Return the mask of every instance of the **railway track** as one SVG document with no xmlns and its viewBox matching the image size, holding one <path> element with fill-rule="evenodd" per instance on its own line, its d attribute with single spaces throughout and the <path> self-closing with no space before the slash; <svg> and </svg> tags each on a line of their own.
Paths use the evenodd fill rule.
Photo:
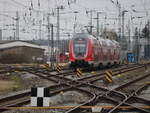
<svg viewBox="0 0 150 113">
<path fill-rule="evenodd" d="M 92 99 L 94 100 L 90 102 L 86 102 L 83 104 L 66 112 L 67 113 L 75 113 L 79 112 L 82 113 L 89 112 L 87 113 L 92 113 L 91 108 L 89 109 L 79 109 L 83 107 L 80 106 L 92 106 L 90 105 L 99 106 L 104 106 L 104 104 L 107 106 L 114 106 L 110 109 L 105 109 L 102 111 L 100 112 L 105 113 L 117 113 L 117 111 L 121 109 L 118 108 L 122 105 L 125 105 L 141 113 L 148 113 L 150 112 L 149 107 L 147 111 L 147 109 L 140 108 L 140 106 L 137 107 L 137 106 L 132 105 L 132 101 L 129 103 L 131 104 L 127 103 L 130 98 L 133 99 L 131 98 L 135 98 L 140 101 L 138 102 L 140 103 L 142 101 L 143 106 L 148 106 L 150 105 L 150 101 L 145 100 L 140 98 L 140 100 L 138 97 L 134 97 L 134 94 L 138 92 L 142 89 L 145 89 L 142 87 L 140 88 L 136 90 L 136 91 L 129 95 L 122 94 L 116 90 L 122 89 L 129 86 L 130 85 L 134 84 L 133 83 L 141 81 L 141 80 L 146 78 L 150 76 L 150 74 L 146 74 L 144 75 L 142 77 L 138 77 L 138 78 L 127 83 L 125 83 L 111 90 L 106 89 L 108 90 L 105 93 L 99 94 L 98 95 L 96 98 L 96 100 Z M 90 85 L 93 87 L 98 88 L 98 87 L 93 85 L 93 84 Z M 148 85 L 143 86 L 145 87 Z M 127 109 L 126 110 L 127 112 Z"/>
<path fill-rule="evenodd" d="M 123 73 L 135 70 L 140 68 L 144 68 L 146 66 L 142 65 L 133 65 L 135 66 L 128 67 L 124 67 L 117 69 L 115 69 L 111 70 L 113 74 L 113 76 Z M 81 81 L 93 82 L 97 82 L 95 81 L 101 80 L 105 77 L 102 76 L 106 73 L 105 72 L 101 72 L 103 73 L 100 73 L 86 77 L 80 78 L 76 80 Z"/>
<path fill-rule="evenodd" d="M 35 71 L 31 70 L 33 71 L 27 71 L 48 80 L 53 80 L 57 83 L 59 83 L 59 84 L 52 86 L 50 86 L 50 91 L 52 96 L 57 94 L 62 91 L 67 91 L 73 89 L 71 88 L 75 89 L 82 90 L 82 92 L 84 92 L 88 91 L 93 92 L 90 94 L 94 96 L 93 97 L 92 96 L 91 101 L 95 99 L 97 95 L 103 95 L 107 93 L 105 92 L 110 92 L 109 90 L 104 88 L 98 87 L 95 86 L 90 83 L 80 81 L 80 79 L 78 80 L 72 80 L 64 77 L 60 74 L 55 75 L 51 74 L 50 73 L 48 70 L 43 71 L 41 70 Z M 0 102 L 5 102 L 5 105 L 0 103 L 0 107 L 9 106 L 20 106 L 26 104 L 30 102 L 30 91 L 25 91 L 25 92 L 20 94 L 9 97 L 3 98 Z M 122 96 L 124 101 L 125 98 L 127 98 L 126 95 L 123 94 L 119 92 L 118 92 L 115 94 Z M 83 86 L 89 87 L 89 88 L 93 87 L 91 88 L 94 90 L 95 87 L 95 91 L 93 91 L 88 90 L 83 88 Z M 136 67 L 137 68 L 132 68 L 133 70 L 137 69 L 142 67 L 140 65 L 138 68 Z M 124 72 L 128 71 L 132 71 L 128 69 Z M 10 102 L 6 103 L 8 102 L 6 101 L 9 100 L 12 102 Z M 16 98 L 18 98 L 18 102 L 17 103 Z M 122 73 L 125 71 L 121 71 Z M 71 73 L 73 72 L 69 72 L 67 73 Z M 73 110 L 69 111 L 69 112 L 73 112 L 71 111 Z M 19 99 L 18 96 L 19 97 L 21 98 Z M 13 103 L 13 100 L 15 101 Z M 15 103 L 16 104 L 12 104 L 14 103 Z M 114 92 L 116 92 L 115 90 Z M 12 101 L 11 101 L 11 98 L 12 100 Z M 79 105 L 78 107 L 80 107 Z"/>
</svg>

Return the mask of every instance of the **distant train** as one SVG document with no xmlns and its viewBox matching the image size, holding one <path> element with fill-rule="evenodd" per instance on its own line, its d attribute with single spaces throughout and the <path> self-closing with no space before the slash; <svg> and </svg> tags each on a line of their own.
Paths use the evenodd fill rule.
<svg viewBox="0 0 150 113">
<path fill-rule="evenodd" d="M 119 64 L 120 62 L 120 51 L 121 49 L 118 42 L 114 40 L 104 39 L 103 38 L 97 39 L 93 36 L 88 34 L 83 33 L 79 33 L 75 35 L 74 35 L 72 39 L 70 40 L 69 45 L 69 58 L 70 66 L 73 67 L 86 67 L 90 68 L 97 67 L 111 66 L 112 65 Z"/>
</svg>

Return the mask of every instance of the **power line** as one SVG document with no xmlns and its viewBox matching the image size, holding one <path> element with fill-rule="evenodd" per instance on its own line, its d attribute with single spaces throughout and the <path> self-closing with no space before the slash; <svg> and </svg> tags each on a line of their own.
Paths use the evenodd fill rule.
<svg viewBox="0 0 150 113">
<path fill-rule="evenodd" d="M 20 5 L 24 7 L 25 8 L 29 8 L 29 7 L 21 3 L 14 0 L 10 0 L 13 2 L 20 6 Z"/>
</svg>

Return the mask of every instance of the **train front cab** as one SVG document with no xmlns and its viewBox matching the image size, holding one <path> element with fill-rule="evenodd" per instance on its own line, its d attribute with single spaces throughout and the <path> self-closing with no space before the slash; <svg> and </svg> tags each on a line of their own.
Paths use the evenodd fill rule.
<svg viewBox="0 0 150 113">
<path fill-rule="evenodd" d="M 92 41 L 87 38 L 77 39 L 77 38 L 72 41 L 70 41 L 69 50 L 69 54 L 70 58 L 69 56 L 70 60 L 69 58 L 70 63 L 70 67 L 83 67 L 81 68 L 88 67 L 89 65 L 89 61 L 93 60 L 92 59 L 92 52 L 91 45 L 92 47 L 91 42 Z"/>
</svg>

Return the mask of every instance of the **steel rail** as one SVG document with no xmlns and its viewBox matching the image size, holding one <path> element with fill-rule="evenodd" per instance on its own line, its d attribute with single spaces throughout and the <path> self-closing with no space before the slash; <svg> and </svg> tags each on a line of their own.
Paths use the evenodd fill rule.
<svg viewBox="0 0 150 113">
<path fill-rule="evenodd" d="M 125 104 L 137 109 L 143 112 L 144 113 L 149 113 L 150 111 L 150 110 L 148 110 L 140 108 L 137 106 L 132 105 L 127 102 L 129 99 L 134 98 L 138 98 L 133 96 L 135 95 L 135 94 L 144 88 L 148 86 L 148 84 L 146 84 L 144 85 L 135 91 L 135 92 L 128 96 L 129 97 L 120 103 L 115 107 L 108 112 L 109 113 L 116 113 L 117 110 L 120 106 L 125 105 Z M 144 101 L 147 102 L 148 105 L 150 105 L 150 101 L 145 100 L 143 99 L 139 99 Z M 138 79 L 134 81 L 140 80 Z M 123 86 L 124 87 L 127 85 Z M 133 83 L 132 81 L 131 83 Z M 150 75 L 150 74 L 149 73 L 149 75 Z M 143 78 L 142 77 L 142 79 L 143 79 Z M 146 104 L 146 103 L 145 102 L 145 104 Z"/>
<path fill-rule="evenodd" d="M 106 96 L 107 98 L 107 95 L 120 88 L 122 88 L 126 87 L 126 86 L 136 82 L 141 80 L 142 79 L 146 78 L 146 77 L 150 76 L 150 74 L 147 74 L 143 76 L 129 82 L 119 86 L 119 87 L 116 88 L 112 90 L 107 91 L 106 93 L 101 95 L 97 97 L 97 99 L 103 97 L 101 96 Z M 80 106 L 77 107 L 72 109 L 66 112 L 67 113 L 76 113 L 80 111 L 80 109 L 81 111 Z M 81 106 L 85 105 L 84 106 L 88 104 L 91 105 L 89 104 L 95 103 L 93 102 L 91 103 L 86 103 Z M 126 99 L 127 98 L 123 99 L 126 100 Z M 139 109 L 138 107 L 137 109 Z M 127 84 L 128 85 L 126 85 L 126 84 Z M 141 110 L 141 109 L 140 108 L 140 110 Z M 145 112 L 145 111 L 144 110 L 144 112 Z"/>
</svg>

